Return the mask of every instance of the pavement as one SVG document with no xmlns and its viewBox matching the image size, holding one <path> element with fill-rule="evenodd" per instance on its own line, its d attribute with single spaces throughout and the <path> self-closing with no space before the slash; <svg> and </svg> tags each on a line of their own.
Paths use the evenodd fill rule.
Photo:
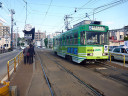
<svg viewBox="0 0 128 96">
<path fill-rule="evenodd" d="M 10 86 L 17 86 L 17 96 L 50 96 L 50 92 L 47 85 L 45 80 L 43 74 L 41 67 L 41 66 L 37 57 L 35 57 L 34 62 L 33 64 L 24 64 L 23 61 L 19 65 L 17 69 L 16 73 L 13 74 L 10 81 Z"/>
</svg>

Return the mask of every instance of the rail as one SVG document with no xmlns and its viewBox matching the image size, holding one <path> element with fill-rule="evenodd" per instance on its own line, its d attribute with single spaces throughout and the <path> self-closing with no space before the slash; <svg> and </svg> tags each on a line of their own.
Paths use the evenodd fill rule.
<svg viewBox="0 0 128 96">
<path fill-rule="evenodd" d="M 111 56 L 112 58 L 112 54 L 115 55 L 119 56 L 123 56 L 123 65 L 125 68 L 125 55 L 113 53 L 110 53 L 110 64 L 112 60 Z"/>
<path fill-rule="evenodd" d="M 86 87 L 90 89 L 95 95 L 96 96 L 104 96 L 104 94 L 93 87 L 86 83 L 82 80 L 76 75 L 68 69 L 62 65 L 58 62 L 56 61 L 52 58 L 49 58 L 51 57 L 47 54 L 46 56 L 51 60 L 54 62 L 62 68 L 68 73 L 78 80 L 78 81 Z"/>
<path fill-rule="evenodd" d="M 7 69 L 8 77 L 8 81 L 10 81 L 10 68 L 13 64 L 14 66 L 14 72 L 16 72 L 16 68 L 17 64 L 19 64 L 23 58 L 23 51 L 21 51 L 17 56 L 7 62 Z"/>
<path fill-rule="evenodd" d="M 45 77 L 45 79 L 48 85 L 51 95 L 51 96 L 55 96 L 50 83 L 47 76 L 43 66 L 43 64 L 40 58 L 38 52 L 37 54 L 38 58 L 39 58 L 42 69 Z"/>
</svg>

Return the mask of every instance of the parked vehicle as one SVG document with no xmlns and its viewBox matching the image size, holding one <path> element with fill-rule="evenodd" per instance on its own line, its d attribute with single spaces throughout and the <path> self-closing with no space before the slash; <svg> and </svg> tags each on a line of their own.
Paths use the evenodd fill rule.
<svg viewBox="0 0 128 96">
<path fill-rule="evenodd" d="M 26 46 L 23 46 L 19 47 L 23 50 L 25 47 Z"/>
<path fill-rule="evenodd" d="M 124 45 L 119 45 L 121 46 L 117 46 L 120 47 L 124 47 Z"/>
<path fill-rule="evenodd" d="M 109 46 L 109 51 L 112 51 L 112 49 L 117 47 L 119 46 Z"/>
<path fill-rule="evenodd" d="M 125 57 L 125 61 L 128 61 L 128 46 L 127 48 L 125 47 L 117 47 L 115 48 L 110 52 L 111 56 L 111 60 L 124 60 L 124 55 Z"/>
</svg>

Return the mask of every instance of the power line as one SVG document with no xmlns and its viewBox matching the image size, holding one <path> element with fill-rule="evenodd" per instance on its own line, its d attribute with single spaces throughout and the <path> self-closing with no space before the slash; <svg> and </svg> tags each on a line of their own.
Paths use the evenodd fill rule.
<svg viewBox="0 0 128 96">
<path fill-rule="evenodd" d="M 77 6 L 72 7 L 68 6 L 63 6 L 59 5 L 61 6 L 56 5 L 52 5 L 52 4 L 50 5 L 55 7 L 59 7 L 63 8 L 61 7 L 68 8 L 72 8 L 75 9 L 73 8 L 83 9 L 80 7 L 75 7 Z M 38 5 L 42 5 L 49 6 L 49 4 L 43 4 L 31 3 L 27 3 L 29 4 Z M 83 8 L 86 9 L 91 9 L 89 8 Z"/>
<path fill-rule="evenodd" d="M 99 13 L 108 9 L 114 7 L 123 3 L 127 2 L 128 0 L 117 0 L 119 1 L 112 2 L 98 7 L 94 8 L 96 11 L 96 9 L 100 11 L 98 11 L 93 13 L 93 12 L 89 15 L 87 16 L 91 16 L 91 15 Z M 87 17 L 83 16 L 82 17 L 74 21 L 71 21 L 71 23 L 76 22 L 78 21 L 86 18 Z"/>
<path fill-rule="evenodd" d="M 88 4 L 93 0 L 89 0 L 88 2 L 83 5 L 79 8 L 75 8 L 75 11 L 71 14 L 69 15 L 73 15 L 77 12 L 83 9 L 86 9 L 84 8 L 83 7 Z M 89 8 L 87 9 L 91 9 L 93 8 Z M 96 0 L 92 1 L 94 2 Z M 77 11 L 77 9 L 78 9 L 78 10 Z"/>
<path fill-rule="evenodd" d="M 108 9 L 114 7 L 123 3 L 127 2 L 128 0 L 120 0 L 118 1 L 117 1 L 110 3 L 109 4 L 98 7 L 93 10 L 93 14 L 89 15 L 90 16 L 98 13 Z M 100 11 L 97 11 L 98 10 Z M 93 17 L 94 19 L 94 16 Z"/>
<path fill-rule="evenodd" d="M 26 26 L 27 18 L 27 2 L 24 0 L 23 0 L 26 5 L 26 13 L 25 24 Z"/>
<path fill-rule="evenodd" d="M 44 17 L 44 21 L 42 22 L 44 22 L 49 10 L 51 6 L 53 0 L 51 0 L 47 10 Z"/>
<path fill-rule="evenodd" d="M 85 5 L 89 4 L 91 1 L 95 2 L 96 0 L 93 1 L 93 0 L 90 0 L 86 3 L 80 7 L 79 8 L 77 7 L 77 8 L 75 7 L 76 8 L 75 10 L 75 12 L 72 13 L 72 14 L 70 14 L 70 16 L 73 15 L 77 12 L 83 9 L 93 9 L 93 8 L 83 8 Z M 61 28 L 63 28 L 65 25 L 64 25 Z M 77 9 L 78 9 L 78 10 Z M 85 18 L 85 17 L 84 17 Z M 72 20 L 71 20 L 72 21 Z M 60 29 L 61 30 L 61 29 Z"/>
<path fill-rule="evenodd" d="M 51 1 L 47 10 L 45 16 L 46 17 L 51 6 L 53 0 L 51 0 Z"/>
<path fill-rule="evenodd" d="M 121 0 L 113 2 L 97 7 L 93 9 L 95 9 L 95 11 L 93 14 L 93 12 L 89 15 L 87 16 L 91 16 L 91 15 L 96 14 L 110 8 L 118 5 L 124 3 L 128 1 L 128 0 Z M 85 18 L 83 15 L 82 18 L 81 18 L 75 21 L 77 21 L 83 19 L 83 17 Z M 96 9 L 100 11 L 98 11 L 96 13 Z M 73 20 L 72 22 L 74 22 Z"/>
</svg>

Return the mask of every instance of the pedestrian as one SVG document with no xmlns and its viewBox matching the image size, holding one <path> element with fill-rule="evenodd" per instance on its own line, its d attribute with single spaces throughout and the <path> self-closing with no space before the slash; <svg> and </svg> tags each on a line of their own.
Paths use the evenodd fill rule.
<svg viewBox="0 0 128 96">
<path fill-rule="evenodd" d="M 24 56 L 24 64 L 29 63 L 29 56 L 28 49 L 29 51 L 29 46 L 25 47 L 27 48 L 24 48 L 23 52 Z"/>
<path fill-rule="evenodd" d="M 33 62 L 33 56 L 35 55 L 34 46 L 31 44 L 29 45 L 30 47 L 28 51 L 29 55 L 29 64 L 32 64 Z"/>
</svg>

